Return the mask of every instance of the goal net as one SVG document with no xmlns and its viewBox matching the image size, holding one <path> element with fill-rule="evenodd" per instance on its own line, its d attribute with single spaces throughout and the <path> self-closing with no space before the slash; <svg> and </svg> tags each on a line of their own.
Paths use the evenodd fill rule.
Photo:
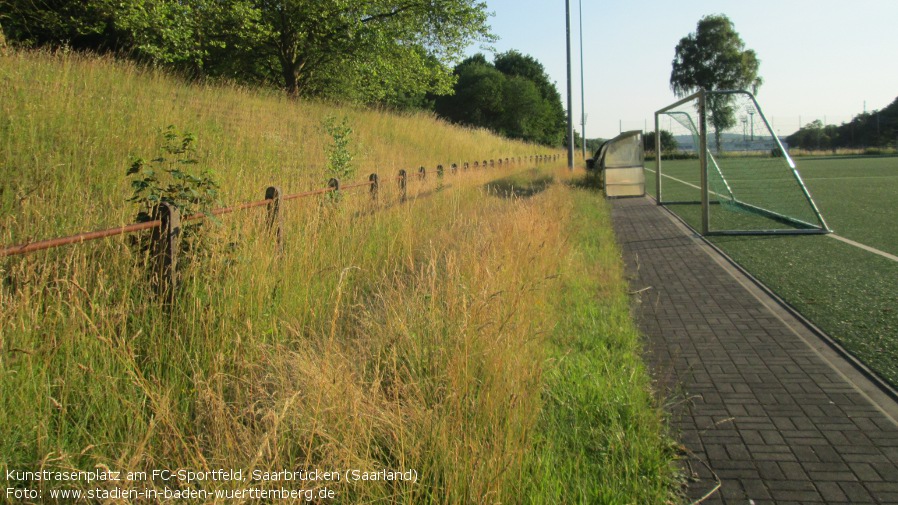
<svg viewBox="0 0 898 505">
<path fill-rule="evenodd" d="M 689 223 L 706 234 L 827 233 L 828 228 L 792 160 L 772 130 L 755 97 L 747 91 L 701 91 L 655 113 L 655 144 L 656 157 L 655 192 L 658 203 L 670 206 Z"/>
</svg>

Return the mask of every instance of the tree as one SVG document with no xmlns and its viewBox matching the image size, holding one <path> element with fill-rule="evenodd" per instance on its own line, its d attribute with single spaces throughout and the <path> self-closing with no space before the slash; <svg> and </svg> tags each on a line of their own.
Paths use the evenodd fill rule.
<svg viewBox="0 0 898 505">
<path fill-rule="evenodd" d="M 601 146 L 606 140 L 602 138 L 595 138 L 586 140 L 587 152 L 590 153 L 595 153 L 599 150 Z"/>
<path fill-rule="evenodd" d="M 679 146 L 673 134 L 669 131 L 665 130 L 660 130 L 661 149 L 662 153 L 676 152 Z M 654 131 L 650 131 L 645 134 L 644 139 L 644 150 L 654 152 L 656 147 L 655 140 L 656 135 Z"/>
<path fill-rule="evenodd" d="M 456 61 L 472 40 L 492 40 L 487 23 L 486 5 L 478 0 L 335 0 L 324 2 L 316 0 L 252 0 L 259 15 L 259 45 L 255 47 L 256 55 L 265 57 L 272 74 L 291 95 L 327 95 L 342 84 L 364 82 L 380 83 L 379 89 L 392 87 L 432 90 L 438 93 L 449 92 L 452 84 L 452 72 L 445 64 L 434 66 L 434 62 L 448 63 Z M 416 80 L 408 79 L 411 75 L 421 76 Z"/>
<path fill-rule="evenodd" d="M 558 92 L 550 82 L 541 64 L 531 57 L 512 51 L 497 56 L 493 65 L 481 54 L 473 55 L 455 67 L 454 73 L 457 78 L 453 94 L 435 98 L 435 110 L 438 115 L 454 122 L 490 129 L 505 136 L 548 145 L 559 145 L 564 137 L 564 112 Z"/>
<path fill-rule="evenodd" d="M 94 49 L 99 48 L 116 49 L 118 34 L 114 24 L 115 2 L 111 0 L 87 0 L 76 2 L 65 0 L 6 0 L 0 3 L 0 17 L 3 21 L 9 41 L 28 47 L 51 45 L 56 46 L 64 45 L 78 49 Z"/>
<path fill-rule="evenodd" d="M 541 96 L 545 105 L 541 120 L 543 133 L 540 142 L 556 146 L 561 141 L 566 124 L 566 116 L 561 97 L 555 85 L 550 79 L 543 65 L 537 60 L 531 56 L 523 54 L 515 50 L 510 50 L 504 53 L 497 54 L 494 60 L 494 67 L 505 75 L 521 77 L 530 81 L 535 85 Z"/>
<path fill-rule="evenodd" d="M 437 114 L 453 122 L 492 129 L 497 129 L 501 117 L 504 111 L 503 102 L 503 91 L 505 84 L 505 76 L 486 61 L 483 55 L 478 54 L 465 60 L 456 67 L 454 71 L 457 79 L 453 94 L 445 96 L 437 97 L 435 107 Z"/>
<path fill-rule="evenodd" d="M 198 76 L 222 76 L 232 79 L 278 85 L 294 96 L 315 96 L 355 102 L 397 104 L 423 102 L 424 93 L 444 94 L 450 92 L 454 78 L 450 67 L 462 57 L 464 49 L 474 41 L 492 41 L 485 3 L 481 0 L 230 0 L 136 0 L 123 2 L 114 0 L 0 0 L 0 16 L 10 40 L 25 46 L 66 46 L 97 51 L 113 51 Z"/>
<path fill-rule="evenodd" d="M 696 31 L 681 39 L 676 47 L 670 79 L 671 88 L 677 96 L 684 97 L 701 89 L 708 90 L 746 89 L 750 88 L 755 94 L 764 80 L 758 75 L 760 61 L 753 50 L 747 49 L 739 34 L 735 30 L 732 22 L 724 15 L 710 15 L 704 17 L 698 22 Z M 711 124 L 714 129 L 717 150 L 720 150 L 722 131 L 736 124 L 736 116 L 730 95 L 710 95 L 707 104 L 710 114 Z"/>
</svg>

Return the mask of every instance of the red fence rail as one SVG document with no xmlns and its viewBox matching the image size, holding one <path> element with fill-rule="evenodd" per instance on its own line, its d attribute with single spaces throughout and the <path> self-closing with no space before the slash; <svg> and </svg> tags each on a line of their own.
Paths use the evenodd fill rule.
<svg viewBox="0 0 898 505">
<path fill-rule="evenodd" d="M 29 243 L 6 246 L 0 249 L 0 258 L 10 256 L 27 254 L 72 244 L 77 244 L 137 232 L 157 229 L 163 226 L 162 219 L 155 219 L 150 221 L 93 231 L 77 233 L 69 236 L 47 239 Z M 341 185 L 336 179 L 332 179 L 328 187 L 282 196 L 277 188 L 270 186 L 266 192 L 266 199 L 221 208 L 213 209 L 209 214 L 218 216 L 264 206 L 269 207 L 269 212 L 276 214 L 279 207 L 279 202 L 321 195 L 328 193 L 362 187 L 370 187 L 372 194 L 376 196 L 379 186 L 379 179 L 376 173 L 370 175 L 367 181 Z M 401 170 L 395 180 L 399 181 L 400 201 L 406 201 L 406 189 L 409 177 L 405 170 Z M 538 162 L 557 160 L 559 155 L 530 155 L 529 160 Z M 197 213 L 180 219 L 180 221 L 187 222 L 204 219 L 208 215 L 204 213 Z M 484 160 L 479 166 L 477 161 L 473 162 L 473 168 L 495 167 L 495 160 Z M 427 170 L 422 165 L 417 171 L 417 180 L 426 180 Z M 437 165 L 437 178 L 442 178 L 444 174 L 443 165 Z M 516 158 L 504 158 L 504 166 L 509 166 Z M 458 166 L 452 163 L 450 173 L 455 174 Z M 462 165 L 466 171 L 470 165 L 465 161 Z M 503 159 L 499 158 L 499 165 L 503 167 Z M 521 162 L 522 158 L 518 156 L 517 161 Z M 272 217 L 270 224 L 276 219 Z"/>
</svg>

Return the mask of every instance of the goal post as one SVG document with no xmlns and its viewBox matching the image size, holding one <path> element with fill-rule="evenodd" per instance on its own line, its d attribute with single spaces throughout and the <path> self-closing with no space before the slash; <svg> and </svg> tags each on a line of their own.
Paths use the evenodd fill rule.
<svg viewBox="0 0 898 505">
<path fill-rule="evenodd" d="M 701 90 L 655 112 L 655 196 L 658 204 L 675 208 L 684 219 L 703 234 L 793 234 L 826 233 L 830 231 L 793 161 L 774 132 L 759 103 L 751 92 L 740 90 L 708 91 Z"/>
</svg>

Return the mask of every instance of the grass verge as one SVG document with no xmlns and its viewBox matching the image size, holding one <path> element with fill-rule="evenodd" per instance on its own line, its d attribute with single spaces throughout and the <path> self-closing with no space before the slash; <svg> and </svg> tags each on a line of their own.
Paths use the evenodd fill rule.
<svg viewBox="0 0 898 505">
<path fill-rule="evenodd" d="M 675 476 L 659 409 L 654 405 L 628 310 L 620 267 L 601 197 L 551 182 L 561 176 L 525 172 L 497 181 L 489 171 L 415 184 L 407 204 L 398 205 L 396 191 L 384 191 L 378 204 L 362 196 L 333 201 L 305 200 L 285 204 L 282 252 L 266 231 L 263 212 L 233 215 L 203 229 L 205 247 L 186 264 L 174 309 L 165 311 L 149 289 L 139 258 L 121 237 L 4 260 L 0 296 L 0 472 L 110 469 L 135 478 L 112 483 L 14 477 L 8 486 L 37 489 L 45 500 L 62 488 L 82 492 L 80 502 L 95 502 L 115 491 L 233 492 L 287 488 L 334 492 L 340 502 L 453 503 L 657 502 L 672 497 Z M 285 192 L 317 186 L 323 175 L 321 116 L 335 111 L 324 104 L 300 104 L 229 86 L 193 87 L 128 64 L 63 55 L 14 53 L 3 60 L 3 171 L 16 175 L 3 187 L 3 241 L 26 240 L 129 221 L 123 173 L 130 153 L 151 151 L 155 129 L 173 123 L 197 133 L 204 163 L 220 170 L 225 202 L 255 199 L 261 187 L 284 180 Z M 362 161 L 392 169 L 419 163 L 423 155 L 457 160 L 467 153 L 526 154 L 533 147 L 501 140 L 478 131 L 456 129 L 425 116 L 397 117 L 379 112 L 338 109 L 351 118 L 365 149 Z M 165 480 L 152 472 L 164 470 L 241 470 L 245 480 Z M 268 481 L 262 474 L 283 471 L 337 471 L 342 478 Z M 414 472 L 415 481 L 384 477 L 386 472 Z M 352 481 L 348 469 L 370 478 Z M 205 501 L 226 501 L 206 494 Z"/>
<path fill-rule="evenodd" d="M 549 362 L 546 375 L 546 402 L 539 420 L 538 451 L 531 462 L 534 466 L 533 493 L 539 503 L 668 503 L 673 500 L 677 476 L 672 465 L 675 447 L 663 437 L 662 411 L 655 402 L 648 373 L 641 359 L 641 338 L 631 318 L 619 250 L 614 240 L 607 203 L 597 192 L 571 187 L 568 191 L 573 207 L 572 216 L 566 224 L 572 245 L 564 262 L 563 285 L 553 303 L 558 322 L 550 340 Z"/>
</svg>

